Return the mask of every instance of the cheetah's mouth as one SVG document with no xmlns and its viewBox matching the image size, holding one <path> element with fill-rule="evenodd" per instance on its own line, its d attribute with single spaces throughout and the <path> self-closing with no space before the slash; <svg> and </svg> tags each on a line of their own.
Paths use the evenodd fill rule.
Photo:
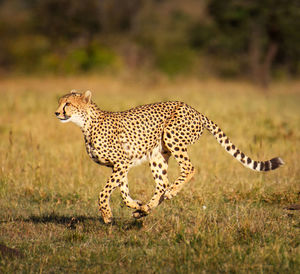
<svg viewBox="0 0 300 274">
<path fill-rule="evenodd" d="M 68 116 L 66 116 L 62 118 L 58 117 L 59 120 L 64 123 L 65 122 L 66 122 L 72 117 Z"/>
</svg>

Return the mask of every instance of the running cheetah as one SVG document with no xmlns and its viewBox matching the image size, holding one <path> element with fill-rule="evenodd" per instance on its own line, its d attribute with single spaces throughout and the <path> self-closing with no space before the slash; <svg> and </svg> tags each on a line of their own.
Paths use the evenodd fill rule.
<svg viewBox="0 0 300 274">
<path fill-rule="evenodd" d="M 164 102 L 140 106 L 123 112 L 110 112 L 100 110 L 91 100 L 91 92 L 87 91 L 82 94 L 74 91 L 60 98 L 58 108 L 55 113 L 56 117 L 62 122 L 72 122 L 79 126 L 83 132 L 87 153 L 96 163 L 112 168 L 112 174 L 98 197 L 99 210 L 105 223 L 110 223 L 112 219 L 112 214 L 109 203 L 110 195 L 116 187 L 120 188 L 122 199 L 127 206 L 135 210 L 132 217 L 139 218 L 147 215 L 165 199 L 172 199 L 195 174 L 195 170 L 189 158 L 187 151 L 187 146 L 194 143 L 201 135 L 205 127 L 213 135 L 224 149 L 246 167 L 256 171 L 267 171 L 275 169 L 284 164 L 280 157 L 265 161 L 254 161 L 238 149 L 215 123 L 191 107 L 181 102 Z M 137 200 L 133 200 L 129 194 L 127 175 L 130 168 L 139 164 L 148 159 L 156 185 L 155 193 L 148 203 L 144 204 Z M 180 169 L 180 174 L 173 184 L 169 184 L 167 175 L 168 161 L 171 155 L 175 157 Z"/>
</svg>

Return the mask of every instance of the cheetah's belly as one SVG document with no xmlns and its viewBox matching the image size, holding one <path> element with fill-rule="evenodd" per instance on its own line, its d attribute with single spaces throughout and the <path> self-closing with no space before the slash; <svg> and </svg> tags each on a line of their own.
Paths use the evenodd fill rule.
<svg viewBox="0 0 300 274">
<path fill-rule="evenodd" d="M 156 157 L 157 154 L 161 153 L 162 149 L 162 148 L 161 144 L 159 144 L 152 149 L 147 152 L 144 153 L 139 155 L 140 156 L 132 157 L 131 162 L 132 162 L 132 166 L 136 166 L 141 164 L 146 161 L 149 161 L 152 157 Z"/>
</svg>

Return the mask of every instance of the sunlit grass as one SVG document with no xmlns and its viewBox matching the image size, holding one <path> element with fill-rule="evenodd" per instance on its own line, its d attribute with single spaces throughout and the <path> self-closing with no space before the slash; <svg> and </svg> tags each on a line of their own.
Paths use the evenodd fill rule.
<svg viewBox="0 0 300 274">
<path fill-rule="evenodd" d="M 300 83 L 273 84 L 267 92 L 243 82 L 236 83 L 213 80 L 178 79 L 173 81 L 153 78 L 136 81 L 126 78 L 81 76 L 62 78 L 13 78 L 0 81 L 0 92 L 0 244 L 19 251 L 23 256 L 12 255 L 0 250 L 0 272 L 74 272 L 78 271 L 111 273 L 152 272 L 267 272 L 296 273 L 300 267 L 299 211 L 288 211 L 283 208 L 291 204 L 299 203 L 300 179 L 299 159 L 300 145 Z M 172 200 L 163 203 L 146 218 L 140 221 L 134 221 L 131 216 L 131 210 L 123 206 L 118 190 L 113 193 L 111 203 L 116 223 L 106 226 L 99 220 L 97 209 L 97 196 L 111 170 L 98 166 L 87 157 L 81 131 L 74 124 L 61 124 L 54 117 L 58 97 L 72 89 L 92 90 L 94 100 L 102 109 L 116 111 L 147 103 L 169 100 L 184 101 L 206 115 L 220 126 L 237 146 L 254 159 L 266 160 L 276 156 L 281 156 L 287 164 L 280 169 L 267 173 L 257 173 L 244 168 L 221 148 L 212 136 L 206 133 L 188 150 L 196 169 L 196 175 L 188 185 Z M 146 201 L 153 195 L 154 183 L 147 164 L 131 169 L 129 176 L 129 188 L 134 198 Z M 178 172 L 175 160 L 170 160 L 169 179 L 174 180 Z"/>
</svg>

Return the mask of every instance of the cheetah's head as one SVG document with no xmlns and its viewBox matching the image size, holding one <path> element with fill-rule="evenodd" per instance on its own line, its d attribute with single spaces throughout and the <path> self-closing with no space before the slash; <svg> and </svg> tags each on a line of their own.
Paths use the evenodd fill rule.
<svg viewBox="0 0 300 274">
<path fill-rule="evenodd" d="M 86 91 L 86 92 L 82 94 L 75 91 L 71 91 L 69 94 L 65 95 L 59 99 L 59 105 L 55 113 L 56 117 L 63 123 L 71 121 L 81 127 L 82 127 L 84 123 L 84 119 L 86 115 L 88 106 L 91 102 L 91 93 L 90 91 Z"/>
</svg>

